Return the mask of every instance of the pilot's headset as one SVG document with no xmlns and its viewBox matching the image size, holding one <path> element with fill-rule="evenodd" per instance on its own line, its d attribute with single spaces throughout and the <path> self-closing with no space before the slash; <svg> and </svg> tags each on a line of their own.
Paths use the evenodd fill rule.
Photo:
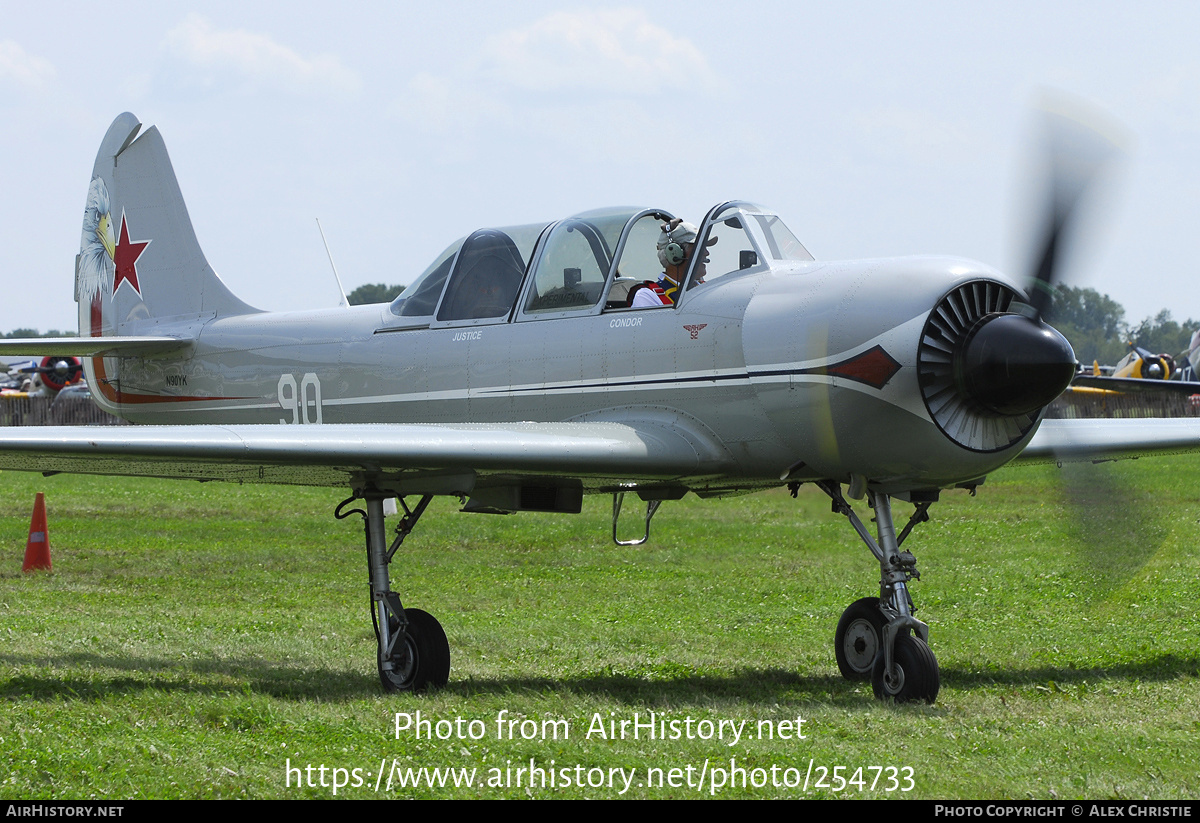
<svg viewBox="0 0 1200 823">
<path fill-rule="evenodd" d="M 665 266 L 680 266 L 687 258 L 685 244 L 697 240 L 698 233 L 696 227 L 683 221 L 679 218 L 674 218 L 668 223 L 663 225 L 658 245 L 658 252 L 659 260 Z"/>
</svg>

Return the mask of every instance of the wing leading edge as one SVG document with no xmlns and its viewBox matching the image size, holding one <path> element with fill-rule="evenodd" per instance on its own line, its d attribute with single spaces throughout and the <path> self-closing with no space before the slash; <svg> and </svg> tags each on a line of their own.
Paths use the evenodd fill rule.
<svg viewBox="0 0 1200 823">
<path fill-rule="evenodd" d="M 12 427 L 0 429 L 0 469 L 54 473 L 76 473 L 339 487 L 354 486 L 369 477 L 385 477 L 409 493 L 468 494 L 477 482 L 497 475 L 581 480 L 591 490 L 712 480 L 723 476 L 725 486 L 738 469 L 727 451 L 711 437 L 666 421 L 593 422 L 472 424 L 391 424 L 122 426 L 106 427 Z M 1200 419 L 1045 420 L 1018 459 L 1022 462 L 1119 459 L 1155 454 L 1200 452 Z M 741 478 L 746 488 L 771 485 L 762 478 Z"/>
<path fill-rule="evenodd" d="M 629 482 L 652 483 L 725 474 L 732 468 L 726 452 L 709 439 L 665 424 L 580 422 L 574 423 L 442 424 L 374 424 L 82 427 L 17 427 L 0 430 L 0 469 L 60 473 L 80 473 L 343 487 L 359 483 L 363 477 L 407 478 L 406 493 L 469 493 L 477 479 L 497 474 L 584 480 L 589 487 L 602 488 Z"/>
<path fill-rule="evenodd" d="M 1028 462 L 1094 461 L 1176 453 L 1200 453 L 1200 418 L 1122 419 L 1104 419 L 1044 420 L 1018 460 Z"/>
</svg>

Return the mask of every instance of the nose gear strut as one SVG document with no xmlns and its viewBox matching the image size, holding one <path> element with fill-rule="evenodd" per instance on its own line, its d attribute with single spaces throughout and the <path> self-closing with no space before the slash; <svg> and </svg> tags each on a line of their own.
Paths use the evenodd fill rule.
<svg viewBox="0 0 1200 823">
<path fill-rule="evenodd" d="M 835 635 L 835 649 L 840 671 L 847 680 L 871 679 L 876 697 L 901 702 L 923 701 L 932 704 L 940 688 L 940 677 L 936 658 L 928 647 L 929 627 L 914 617 L 915 608 L 907 586 L 911 580 L 920 579 L 915 556 L 899 547 L 916 524 L 928 520 L 927 510 L 933 501 L 918 502 L 914 513 L 898 538 L 894 528 L 890 497 L 884 493 L 868 489 L 868 500 L 874 510 L 878 539 L 874 539 L 843 495 L 840 484 L 830 481 L 820 481 L 815 484 L 831 498 L 833 512 L 847 517 L 855 531 L 878 560 L 881 572 L 879 599 L 863 598 L 850 605 L 843 614 Z"/>
</svg>

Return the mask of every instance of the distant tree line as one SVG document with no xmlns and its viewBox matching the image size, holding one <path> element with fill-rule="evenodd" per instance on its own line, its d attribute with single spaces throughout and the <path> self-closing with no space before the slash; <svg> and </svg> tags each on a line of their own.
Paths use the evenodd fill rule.
<svg viewBox="0 0 1200 823">
<path fill-rule="evenodd" d="M 355 289 L 346 296 L 350 305 L 358 305 L 378 303 L 389 303 L 404 290 L 405 286 L 401 285 L 389 285 L 381 284 L 365 284 Z"/>
<path fill-rule="evenodd" d="M 76 337 L 78 332 L 72 331 L 65 332 L 53 329 L 41 334 L 36 329 L 24 328 L 19 328 L 10 332 L 0 335 L 4 339 L 17 339 L 47 337 L 47 338 L 64 337 Z"/>
<path fill-rule="evenodd" d="M 1126 323 L 1124 308 L 1116 301 L 1091 289 L 1064 286 L 1058 289 L 1046 319 L 1068 339 L 1081 363 L 1088 365 L 1097 360 L 1101 365 L 1113 365 L 1128 352 L 1130 342 L 1156 353 L 1162 353 L 1177 356 L 1186 349 L 1195 330 L 1200 327 L 1200 321 L 1189 318 L 1182 323 L 1175 322 L 1166 308 L 1152 318 L 1147 318 L 1136 324 Z"/>
</svg>

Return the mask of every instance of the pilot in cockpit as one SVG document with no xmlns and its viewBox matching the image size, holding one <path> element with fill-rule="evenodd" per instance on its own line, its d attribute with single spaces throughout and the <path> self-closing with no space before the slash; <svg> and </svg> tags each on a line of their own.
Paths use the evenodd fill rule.
<svg viewBox="0 0 1200 823">
<path fill-rule="evenodd" d="M 630 307 L 653 307 L 673 304 L 696 248 L 698 233 L 697 227 L 678 218 L 674 218 L 669 222 L 662 225 L 657 245 L 657 255 L 664 271 L 657 283 L 649 281 L 636 288 Z M 713 237 L 706 244 L 703 258 L 697 262 L 694 278 L 696 283 L 703 283 L 708 260 L 707 247 L 713 245 L 718 238 Z"/>
</svg>

